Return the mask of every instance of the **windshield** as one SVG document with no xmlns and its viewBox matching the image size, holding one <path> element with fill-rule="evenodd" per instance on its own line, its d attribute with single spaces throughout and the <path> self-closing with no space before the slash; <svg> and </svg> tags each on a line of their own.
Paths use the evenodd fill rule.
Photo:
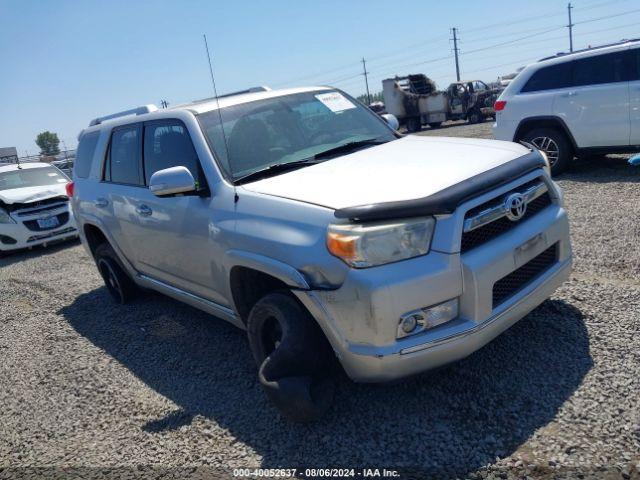
<svg viewBox="0 0 640 480">
<path fill-rule="evenodd" d="M 56 185 L 68 183 L 69 179 L 56 168 L 47 166 L 48 167 L 28 168 L 24 168 L 10 171 L 0 172 L 0 191 L 28 187 Z"/>
<path fill-rule="evenodd" d="M 215 110 L 199 115 L 201 126 L 221 166 L 233 181 L 273 165 L 294 162 L 312 158 L 321 153 L 353 142 L 372 141 L 386 142 L 396 138 L 392 130 L 385 125 L 384 121 L 355 101 L 338 91 L 325 90 L 295 94 L 251 102 L 223 108 L 220 112 L 227 145 L 226 149 L 219 113 Z"/>
</svg>

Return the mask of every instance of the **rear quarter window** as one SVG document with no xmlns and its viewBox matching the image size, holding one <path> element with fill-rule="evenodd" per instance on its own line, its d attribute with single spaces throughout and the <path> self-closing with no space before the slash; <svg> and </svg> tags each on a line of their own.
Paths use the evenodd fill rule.
<svg viewBox="0 0 640 480">
<path fill-rule="evenodd" d="M 89 176 L 95 151 L 99 137 L 99 131 L 96 131 L 83 135 L 80 140 L 78 145 L 74 167 L 74 176 L 81 178 L 86 178 Z"/>
<path fill-rule="evenodd" d="M 520 92 L 532 92 L 550 90 L 571 87 L 571 70 L 569 62 L 557 64 L 541 68 L 533 73 Z"/>
</svg>

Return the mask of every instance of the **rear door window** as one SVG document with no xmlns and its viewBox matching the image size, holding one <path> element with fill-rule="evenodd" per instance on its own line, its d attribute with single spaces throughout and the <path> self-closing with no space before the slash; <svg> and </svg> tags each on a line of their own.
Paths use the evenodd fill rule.
<svg viewBox="0 0 640 480">
<path fill-rule="evenodd" d="M 566 88 L 571 86 L 571 73 L 570 62 L 567 62 L 544 67 L 534 73 L 521 90 L 523 92 L 532 92 Z"/>
<path fill-rule="evenodd" d="M 196 181 L 200 183 L 202 180 L 202 176 L 198 157 L 187 130 L 183 123 L 178 120 L 169 120 L 145 123 L 144 144 L 144 169 L 147 186 L 152 175 L 159 170 L 177 166 L 184 166 L 189 170 Z"/>
<path fill-rule="evenodd" d="M 107 165 L 105 171 L 105 180 L 110 182 L 134 185 L 142 185 L 143 181 L 141 170 L 141 124 L 136 124 L 115 128 L 112 133 Z"/>
<path fill-rule="evenodd" d="M 576 60 L 572 62 L 573 74 L 573 86 L 582 86 L 612 83 L 628 81 L 630 73 L 629 57 L 626 51 L 588 57 Z"/>
<path fill-rule="evenodd" d="M 79 142 L 76 154 L 74 172 L 77 177 L 82 178 L 87 178 L 90 172 L 93 158 L 99 137 L 99 132 L 97 131 L 83 135 Z M 68 162 L 60 165 L 60 168 L 68 168 Z"/>
</svg>

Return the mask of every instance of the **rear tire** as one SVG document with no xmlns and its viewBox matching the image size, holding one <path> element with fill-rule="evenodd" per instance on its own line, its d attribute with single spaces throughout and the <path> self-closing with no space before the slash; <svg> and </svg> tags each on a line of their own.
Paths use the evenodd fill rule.
<svg viewBox="0 0 640 480">
<path fill-rule="evenodd" d="M 112 247 L 107 243 L 103 243 L 97 246 L 94 254 L 97 267 L 104 281 L 108 291 L 116 303 L 125 304 L 135 297 L 137 289 L 135 284 L 125 271 Z"/>
<path fill-rule="evenodd" d="M 539 128 L 527 132 L 522 138 L 522 140 L 545 152 L 549 160 L 552 175 L 555 176 L 565 171 L 568 167 L 573 156 L 573 150 L 571 145 L 565 134 L 561 130 L 553 128 Z"/>
<path fill-rule="evenodd" d="M 480 111 L 476 109 L 474 109 L 468 113 L 467 118 L 469 123 L 471 124 L 475 124 L 480 123 L 483 119 L 483 117 Z"/>
<path fill-rule="evenodd" d="M 422 126 L 421 121 L 419 117 L 411 117 L 406 120 L 406 127 L 408 132 L 413 133 L 420 131 Z"/>
<path fill-rule="evenodd" d="M 286 293 L 271 293 L 260 299 L 250 312 L 247 323 L 247 330 L 249 342 L 254 358 L 259 368 L 259 380 L 268 398 L 283 416 L 293 421 L 305 423 L 316 420 L 322 416 L 331 405 L 334 393 L 334 378 L 332 366 L 335 362 L 333 352 L 326 338 L 313 318 L 293 297 Z"/>
<path fill-rule="evenodd" d="M 433 129 L 441 128 L 440 127 L 442 123 L 443 122 L 431 122 L 433 123 L 429 123 L 429 127 Z"/>
</svg>

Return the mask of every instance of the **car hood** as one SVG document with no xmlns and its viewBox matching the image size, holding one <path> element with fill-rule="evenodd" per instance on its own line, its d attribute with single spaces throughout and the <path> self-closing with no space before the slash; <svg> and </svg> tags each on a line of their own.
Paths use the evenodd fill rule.
<svg viewBox="0 0 640 480">
<path fill-rule="evenodd" d="M 519 144 L 501 141 L 463 138 L 409 136 L 378 146 L 369 148 L 315 165 L 306 167 L 283 174 L 243 185 L 245 190 L 292 199 L 335 209 L 339 209 L 369 204 L 404 201 L 427 197 L 451 186 L 527 154 L 530 150 Z"/>
<path fill-rule="evenodd" d="M 54 185 L 27 187 L 4 190 L 0 190 L 0 201 L 8 205 L 20 203 L 29 203 L 43 200 L 54 197 L 62 196 L 66 197 L 65 184 L 61 182 L 61 184 Z"/>
</svg>

